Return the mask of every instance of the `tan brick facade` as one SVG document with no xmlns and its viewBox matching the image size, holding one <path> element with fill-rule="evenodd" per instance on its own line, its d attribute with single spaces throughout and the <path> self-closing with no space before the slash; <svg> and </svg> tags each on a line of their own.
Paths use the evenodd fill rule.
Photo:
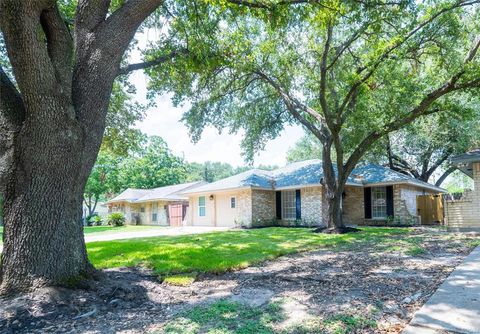
<svg viewBox="0 0 480 334">
<path fill-rule="evenodd" d="M 274 220 L 276 216 L 275 191 L 264 190 L 260 190 L 254 189 L 251 193 L 251 198 L 252 218 L 247 222 L 251 223 L 252 220 L 259 222 L 266 221 L 270 221 Z"/>
<path fill-rule="evenodd" d="M 346 186 L 345 195 L 343 203 L 343 219 L 345 224 L 357 224 L 359 225 L 363 223 L 365 214 L 364 203 L 364 192 L 363 187 L 351 187 Z"/>
<path fill-rule="evenodd" d="M 466 192 L 460 200 L 446 201 L 445 205 L 446 219 L 446 226 L 453 230 L 462 229 L 480 229 L 480 163 L 474 163 L 473 165 L 474 191 Z"/>
<path fill-rule="evenodd" d="M 316 187 L 309 187 L 301 189 L 301 211 L 302 221 L 309 225 L 321 225 L 322 223 L 322 189 L 321 185 Z"/>
</svg>

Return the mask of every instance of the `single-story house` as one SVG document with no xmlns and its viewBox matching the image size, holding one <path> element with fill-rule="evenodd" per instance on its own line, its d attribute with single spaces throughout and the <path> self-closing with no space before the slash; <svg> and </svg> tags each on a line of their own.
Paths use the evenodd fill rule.
<svg viewBox="0 0 480 334">
<path fill-rule="evenodd" d="M 151 189 L 127 189 L 116 197 L 107 202 L 109 212 L 120 212 L 124 214 L 126 219 L 126 224 L 141 225 L 162 225 L 181 226 L 186 216 L 188 207 L 188 198 L 180 193 L 205 184 L 205 181 L 196 182 L 174 185 Z"/>
<path fill-rule="evenodd" d="M 464 192 L 460 198 L 455 200 L 456 199 L 447 200 L 445 204 L 446 220 L 447 227 L 452 230 L 480 230 L 480 148 L 461 155 L 451 158 L 451 164 L 470 177 L 474 179 L 474 189 L 471 191 Z"/>
<path fill-rule="evenodd" d="M 191 188 L 181 193 L 188 197 L 190 210 L 186 220 L 187 224 L 195 226 L 251 226 L 274 220 L 289 221 L 299 221 L 309 225 L 326 225 L 325 196 L 322 184 L 323 172 L 321 160 L 310 160 L 290 164 L 285 167 L 271 171 L 254 169 L 211 183 Z M 374 225 L 392 222 L 411 224 L 420 224 L 420 218 L 417 212 L 417 195 L 445 193 L 443 189 L 375 164 L 368 164 L 356 168 L 348 179 L 343 199 L 343 213 L 345 223 L 362 225 L 369 224 Z"/>
</svg>

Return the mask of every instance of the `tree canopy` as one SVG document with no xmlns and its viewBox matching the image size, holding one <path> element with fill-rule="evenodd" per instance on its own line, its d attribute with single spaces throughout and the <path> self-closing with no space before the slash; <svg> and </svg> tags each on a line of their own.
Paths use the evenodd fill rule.
<svg viewBox="0 0 480 334">
<path fill-rule="evenodd" d="M 184 119 L 189 126 L 194 140 L 199 138 L 204 127 L 211 124 L 221 130 L 228 129 L 233 132 L 245 129 L 243 146 L 246 159 L 252 159 L 256 150 L 262 149 L 267 141 L 277 136 L 286 124 L 296 122 L 302 125 L 321 142 L 328 202 L 332 206 L 330 222 L 341 226 L 341 195 L 350 172 L 372 146 L 387 134 L 396 131 L 420 117 L 447 110 L 457 110 L 480 85 L 480 68 L 477 53 L 480 46 L 479 12 L 476 1 L 446 1 L 424 2 L 402 1 L 394 3 L 345 1 L 328 3 L 314 2 L 296 6 L 284 6 L 267 15 L 260 13 L 238 17 L 235 10 L 224 9 L 221 13 L 215 12 L 201 22 L 216 23 L 215 46 L 203 60 L 202 66 L 188 62 L 176 62 L 171 81 L 165 82 L 163 72 L 152 72 L 152 89 L 161 91 L 167 86 L 176 92 L 175 99 L 176 103 L 189 102 L 191 107 Z M 182 75 L 185 80 L 175 80 Z"/>
</svg>

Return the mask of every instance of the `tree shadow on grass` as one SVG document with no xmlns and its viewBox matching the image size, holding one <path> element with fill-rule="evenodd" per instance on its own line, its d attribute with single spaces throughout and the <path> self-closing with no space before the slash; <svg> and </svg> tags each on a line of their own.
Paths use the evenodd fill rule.
<svg viewBox="0 0 480 334">
<path fill-rule="evenodd" d="M 266 326 L 264 315 L 268 317 L 269 311 L 265 307 L 275 302 L 277 297 L 291 296 L 301 300 L 316 315 L 334 316 L 344 312 L 344 306 L 362 312 L 373 306 L 382 309 L 381 303 L 391 300 L 399 301 L 421 290 L 431 291 L 432 283 L 438 280 L 438 274 L 428 267 L 416 269 L 414 285 L 409 271 L 400 275 L 396 270 L 408 267 L 411 258 L 388 252 L 381 256 L 365 247 L 371 245 L 390 247 L 394 243 L 404 239 L 403 235 L 394 235 L 389 242 L 382 241 L 388 233 L 379 229 L 368 235 L 357 234 L 321 239 L 322 246 L 329 244 L 328 250 L 291 255 L 244 270 L 222 274 L 205 273 L 200 275 L 198 281 L 187 287 L 168 286 L 159 282 L 156 273 L 139 268 L 107 270 L 103 279 L 92 283 L 89 290 L 70 290 L 60 289 L 32 294 L 18 299 L 0 302 L 0 328 L 0 332 L 35 333 L 71 331 L 76 332 L 88 331 L 106 333 L 127 330 L 145 332 L 160 325 L 170 317 L 178 314 L 183 317 L 196 307 L 226 299 L 230 302 L 232 297 L 253 289 L 270 290 L 273 296 L 260 307 L 262 315 L 257 314 L 258 309 L 251 307 L 252 317 L 246 320 L 246 330 L 251 326 Z M 232 262 L 250 261 L 251 252 L 258 253 L 261 259 L 293 249 L 297 251 L 302 247 L 319 248 L 319 242 L 315 237 L 304 242 L 297 243 L 288 233 L 280 235 L 273 233 L 257 240 L 241 234 L 233 234 L 228 238 L 220 239 L 206 235 L 192 237 L 188 239 L 174 238 L 161 243 L 158 239 L 142 239 L 137 244 L 124 241 L 115 242 L 115 249 L 126 257 L 140 254 L 142 264 L 157 264 L 160 272 L 184 272 L 194 267 L 205 269 L 204 258 L 216 268 L 231 268 Z M 98 256 L 107 256 L 113 253 L 106 243 L 92 244 Z M 222 322 L 190 319 L 189 321 L 200 322 L 199 326 L 230 326 Z M 226 310 L 232 317 L 246 310 L 242 305 L 231 312 Z M 164 247 L 169 251 L 148 254 Z M 214 312 L 207 307 L 202 314 Z M 239 330 L 231 329 L 231 333 L 243 333 Z M 350 251 L 363 248 L 363 252 Z"/>
</svg>

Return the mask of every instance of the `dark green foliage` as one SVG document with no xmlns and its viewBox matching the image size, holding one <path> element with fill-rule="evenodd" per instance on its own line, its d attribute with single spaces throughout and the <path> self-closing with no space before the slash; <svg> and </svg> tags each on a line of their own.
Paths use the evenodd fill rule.
<svg viewBox="0 0 480 334">
<path fill-rule="evenodd" d="M 119 212 L 115 212 L 117 213 L 112 213 L 107 217 L 106 222 L 108 225 L 113 226 L 122 226 L 124 225 L 126 220 L 124 214 Z"/>
<path fill-rule="evenodd" d="M 93 216 L 87 217 L 87 225 L 90 226 L 101 226 L 103 224 L 103 220 L 100 216 L 96 215 L 91 215 Z"/>
</svg>

